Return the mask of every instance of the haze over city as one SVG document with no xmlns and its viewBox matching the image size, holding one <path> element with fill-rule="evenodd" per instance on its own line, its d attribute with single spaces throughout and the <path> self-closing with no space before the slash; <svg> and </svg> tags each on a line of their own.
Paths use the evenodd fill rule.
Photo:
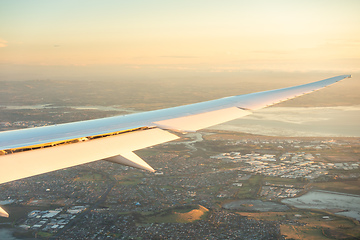
<svg viewBox="0 0 360 240">
<path fill-rule="evenodd" d="M 303 1 L 262 1 L 210 1 L 206 0 L 173 2 L 165 1 L 40 1 L 5 1 L 1 2 L 0 14 L 2 22 L 0 40 L 0 58 L 1 80 L 32 80 L 36 79 L 69 80 L 96 80 L 145 79 L 190 79 L 205 78 L 212 73 L 252 71 L 301 72 L 315 71 L 336 74 L 347 74 L 359 71 L 360 61 L 360 18 L 359 14 L 360 2 L 356 0 L 337 1 L 333 0 Z M 220 74 L 219 77 L 228 77 Z M 263 79 L 269 81 L 274 79 Z"/>
</svg>

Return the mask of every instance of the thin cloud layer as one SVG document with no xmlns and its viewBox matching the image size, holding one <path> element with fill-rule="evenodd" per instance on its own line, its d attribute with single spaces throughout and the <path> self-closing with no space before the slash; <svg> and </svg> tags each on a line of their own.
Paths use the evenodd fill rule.
<svg viewBox="0 0 360 240">
<path fill-rule="evenodd" d="M 7 47 L 8 45 L 7 44 L 8 42 L 0 38 L 0 48 L 3 47 Z"/>
</svg>

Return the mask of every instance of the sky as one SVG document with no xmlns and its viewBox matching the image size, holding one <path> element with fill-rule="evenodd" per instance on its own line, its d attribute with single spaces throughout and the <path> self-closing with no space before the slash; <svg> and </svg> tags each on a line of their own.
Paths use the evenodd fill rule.
<svg viewBox="0 0 360 240">
<path fill-rule="evenodd" d="M 72 76 L 63 74 L 67 71 L 75 76 L 86 78 L 94 74 L 98 76 L 105 72 L 104 80 L 137 73 L 144 77 L 161 72 L 173 73 L 192 72 L 280 71 L 291 72 L 323 71 L 344 74 L 360 71 L 360 1 L 356 0 L 255 0 L 251 1 L 237 0 L 185 0 L 179 1 L 157 0 L 142 1 L 138 0 L 125 1 L 119 0 L 64 0 L 60 1 L 40 0 L 1 0 L 0 5 L 0 80 L 54 79 Z"/>
</svg>

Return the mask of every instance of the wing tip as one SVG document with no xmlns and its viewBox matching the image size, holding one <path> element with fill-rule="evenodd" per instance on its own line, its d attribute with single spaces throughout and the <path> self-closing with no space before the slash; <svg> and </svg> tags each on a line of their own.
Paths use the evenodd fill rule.
<svg viewBox="0 0 360 240">
<path fill-rule="evenodd" d="M 352 78 L 352 75 L 351 74 L 347 74 L 346 75 L 342 75 L 338 76 L 343 78 L 341 80 L 345 79 L 346 78 Z"/>
</svg>

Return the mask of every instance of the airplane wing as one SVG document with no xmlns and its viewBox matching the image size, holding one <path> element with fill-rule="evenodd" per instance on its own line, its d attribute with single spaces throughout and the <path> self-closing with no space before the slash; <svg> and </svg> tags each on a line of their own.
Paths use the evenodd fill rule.
<svg viewBox="0 0 360 240">
<path fill-rule="evenodd" d="M 103 159 L 109 161 L 151 171 L 155 170 L 133 152 L 137 150 L 180 138 L 169 131 L 191 132 L 248 115 L 256 110 L 276 104 L 323 88 L 346 78 L 350 79 L 351 75 L 342 75 L 336 77 L 297 86 L 236 96 L 165 109 L 126 115 L 56 125 L 34 128 L 0 132 L 0 172 L 0 184 L 56 170 Z M 6 215 L 0 207 L 0 216 Z"/>
</svg>

